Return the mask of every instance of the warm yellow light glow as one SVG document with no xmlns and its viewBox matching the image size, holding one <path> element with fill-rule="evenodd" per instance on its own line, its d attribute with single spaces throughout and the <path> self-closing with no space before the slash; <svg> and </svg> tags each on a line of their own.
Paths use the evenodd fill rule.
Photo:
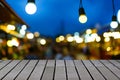
<svg viewBox="0 0 120 80">
<path fill-rule="evenodd" d="M 101 39 L 98 35 L 96 38 L 96 42 L 100 42 L 101 40 Z"/>
<path fill-rule="evenodd" d="M 29 39 L 33 39 L 34 37 L 33 33 L 27 33 L 26 37 Z"/>
<path fill-rule="evenodd" d="M 84 23 L 88 22 L 87 21 L 87 16 L 83 14 L 79 16 L 79 22 Z"/>
<path fill-rule="evenodd" d="M 7 29 L 10 30 L 15 30 L 15 26 L 13 25 L 7 25 Z"/>
<path fill-rule="evenodd" d="M 59 40 L 62 41 L 64 41 L 65 37 L 64 39 L 64 36 L 59 36 Z"/>
<path fill-rule="evenodd" d="M 41 39 L 40 42 L 41 45 L 45 45 L 46 44 L 46 40 L 45 39 Z"/>
<path fill-rule="evenodd" d="M 7 46 L 10 47 L 14 46 L 18 47 L 19 46 L 19 42 L 18 42 L 17 38 L 12 38 L 12 40 L 8 40 L 7 42 Z"/>
<path fill-rule="evenodd" d="M 18 47 L 19 46 L 19 42 L 18 42 L 17 38 L 13 38 L 11 41 L 11 44 L 14 46 Z"/>
<path fill-rule="evenodd" d="M 112 32 L 112 37 L 114 37 L 114 39 L 119 39 L 120 37 L 120 32 Z"/>
<path fill-rule="evenodd" d="M 67 37 L 67 41 L 69 42 L 73 42 L 74 38 L 72 36 L 68 36 L 70 37 Z"/>
<path fill-rule="evenodd" d="M 111 49 L 111 47 L 107 47 L 107 51 L 110 51 Z"/>
<path fill-rule="evenodd" d="M 118 22 L 116 21 L 112 21 L 110 24 L 111 28 L 117 28 L 118 26 Z"/>
<path fill-rule="evenodd" d="M 109 36 L 108 38 L 107 36 L 104 40 L 105 42 L 109 42 L 110 40 Z"/>
<path fill-rule="evenodd" d="M 92 35 L 91 33 L 91 37 L 95 39 L 97 36 L 98 38 L 98 34 L 97 33 L 93 33 Z"/>
<path fill-rule="evenodd" d="M 91 29 L 87 29 L 86 32 L 86 34 L 91 34 L 92 32 L 92 30 Z"/>
<path fill-rule="evenodd" d="M 60 42 L 59 37 L 56 38 L 56 39 L 57 44 L 58 43 Z"/>
<path fill-rule="evenodd" d="M 85 37 L 85 43 L 92 42 L 96 40 L 93 38 L 88 34 L 86 34 Z"/>
<path fill-rule="evenodd" d="M 39 32 L 35 32 L 34 35 L 35 37 L 39 37 L 40 36 Z"/>
<path fill-rule="evenodd" d="M 25 8 L 25 10 L 29 15 L 30 13 L 30 15 L 35 13 L 37 10 L 37 8 L 35 4 L 36 3 L 31 2 L 27 3 L 27 4 Z"/>
<path fill-rule="evenodd" d="M 10 47 L 12 47 L 13 46 L 11 40 L 8 40 L 7 42 L 7 46 Z"/>
<path fill-rule="evenodd" d="M 79 38 L 81 37 L 77 38 L 76 39 L 76 43 L 82 43 L 83 42 L 83 38 Z"/>
<path fill-rule="evenodd" d="M 105 37 L 109 37 L 107 32 L 106 32 L 102 35 Z"/>
</svg>

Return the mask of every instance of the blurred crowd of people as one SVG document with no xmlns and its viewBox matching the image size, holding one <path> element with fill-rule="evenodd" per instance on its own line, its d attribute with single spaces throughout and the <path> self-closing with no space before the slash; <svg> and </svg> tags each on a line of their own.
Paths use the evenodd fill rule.
<svg viewBox="0 0 120 80">
<path fill-rule="evenodd" d="M 103 45 L 100 43 L 92 42 L 94 43 L 83 43 L 77 44 L 73 42 L 71 43 L 67 42 L 55 43 L 57 42 L 50 40 L 52 39 L 48 39 L 47 44 L 45 45 L 41 45 L 36 42 L 37 41 L 32 41 L 25 39 L 24 40 L 20 40 L 20 45 L 18 47 L 12 46 L 14 47 L 7 47 L 6 44 L 6 40 L 3 40 L 1 44 L 0 45 L 0 59 L 4 60 L 9 59 L 13 59 L 11 60 L 18 59 L 48 59 L 65 60 L 79 60 L 83 59 L 81 60 L 92 59 L 120 59 L 120 53 L 119 55 L 120 46 L 116 46 L 118 53 L 117 57 L 116 55 L 114 55 L 107 54 L 111 52 L 104 49 L 104 45 Z"/>
</svg>

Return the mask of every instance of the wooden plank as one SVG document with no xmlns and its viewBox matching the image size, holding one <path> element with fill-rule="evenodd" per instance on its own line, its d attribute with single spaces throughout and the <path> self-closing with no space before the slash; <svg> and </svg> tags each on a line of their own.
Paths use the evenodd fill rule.
<svg viewBox="0 0 120 80">
<path fill-rule="evenodd" d="M 112 73 L 110 72 L 112 71 L 110 71 L 101 63 L 97 60 L 92 60 L 92 62 L 97 68 L 104 76 L 107 80 L 118 80 L 118 78 Z"/>
<path fill-rule="evenodd" d="M 89 60 L 83 60 L 83 62 L 89 72 L 93 78 L 95 80 L 105 80 L 105 79 L 101 74 L 95 67 Z"/>
<path fill-rule="evenodd" d="M 106 60 L 101 60 L 101 61 L 108 69 L 109 67 L 109 71 L 110 69 L 120 80 L 120 70 L 116 67 Z"/>
<path fill-rule="evenodd" d="M 5 67 L 0 71 L 0 79 L 1 79 L 13 69 L 15 65 L 16 66 L 20 61 L 21 60 L 13 60 L 12 62 Z"/>
<path fill-rule="evenodd" d="M 9 74 L 5 76 L 6 77 L 2 79 L 4 80 L 14 80 L 14 79 L 24 67 L 28 62 L 28 60 L 24 60 L 20 62 Z"/>
<path fill-rule="evenodd" d="M 28 80 L 41 80 L 39 79 L 43 76 L 42 75 L 43 72 L 47 61 L 45 60 L 39 60 L 38 65 L 37 63 L 36 67 L 32 73 Z"/>
<path fill-rule="evenodd" d="M 76 71 L 75 66 L 73 62 L 73 60 L 65 60 L 66 68 L 67 74 L 66 72 L 68 80 L 79 80 L 79 77 Z"/>
<path fill-rule="evenodd" d="M 0 62 L 0 71 L 2 69 L 12 61 L 10 60 L 7 60 Z"/>
<path fill-rule="evenodd" d="M 15 80 L 27 80 L 28 78 L 35 66 L 38 61 L 36 60 L 31 60 L 23 70 L 17 77 Z"/>
<path fill-rule="evenodd" d="M 48 60 L 44 73 L 42 77 L 42 80 L 53 80 L 54 76 L 54 70 L 55 64 L 55 60 Z"/>
<path fill-rule="evenodd" d="M 120 63 L 115 60 L 109 60 L 112 64 L 120 69 Z"/>
<path fill-rule="evenodd" d="M 56 67 L 55 72 L 55 76 L 54 80 L 66 80 L 66 74 L 65 69 L 65 65 L 63 60 L 56 60 Z"/>
<path fill-rule="evenodd" d="M 90 75 L 85 67 L 81 61 L 82 60 L 75 60 L 74 63 L 75 61 L 75 65 L 77 69 L 78 73 L 80 76 L 81 80 L 92 80 L 91 76 Z"/>
</svg>

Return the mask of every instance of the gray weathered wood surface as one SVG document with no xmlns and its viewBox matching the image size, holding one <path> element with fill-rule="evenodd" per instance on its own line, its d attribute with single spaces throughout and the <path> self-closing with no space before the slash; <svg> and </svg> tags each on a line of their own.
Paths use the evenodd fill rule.
<svg viewBox="0 0 120 80">
<path fill-rule="evenodd" d="M 4 61 L 0 60 L 0 80 L 120 80 L 120 60 L 6 60 Z"/>
</svg>

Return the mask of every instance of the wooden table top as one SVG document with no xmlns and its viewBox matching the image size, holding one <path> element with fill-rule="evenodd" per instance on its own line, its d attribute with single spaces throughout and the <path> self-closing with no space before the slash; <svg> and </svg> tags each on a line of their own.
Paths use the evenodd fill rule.
<svg viewBox="0 0 120 80">
<path fill-rule="evenodd" d="M 0 80 L 120 80 L 120 60 L 6 60 L 4 61 L 0 60 Z"/>
</svg>

